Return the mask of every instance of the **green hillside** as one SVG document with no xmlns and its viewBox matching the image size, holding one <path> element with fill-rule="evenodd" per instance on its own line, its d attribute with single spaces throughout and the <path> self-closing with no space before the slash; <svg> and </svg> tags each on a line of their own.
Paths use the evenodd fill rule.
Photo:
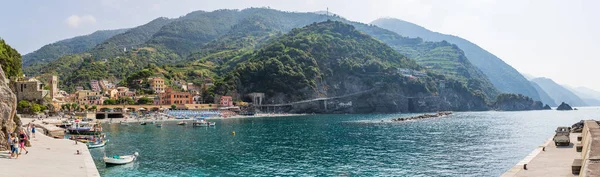
<svg viewBox="0 0 600 177">
<path fill-rule="evenodd" d="M 0 65 L 2 68 L 7 78 L 18 76 L 22 76 L 22 64 L 21 55 L 13 48 L 10 45 L 6 44 L 4 40 L 0 38 Z"/>
<path fill-rule="evenodd" d="M 158 73 L 170 79 L 182 79 L 190 82 L 201 83 L 204 77 L 220 80 L 240 63 L 250 59 L 254 55 L 256 50 L 270 44 L 276 39 L 293 29 L 329 19 L 346 22 L 356 27 L 356 29 L 383 42 L 402 54 L 416 60 L 417 63 L 435 73 L 445 75 L 449 78 L 457 80 L 473 92 L 480 92 L 486 95 L 489 100 L 494 99 L 498 92 L 484 76 L 466 60 L 462 51 L 454 45 L 443 42 L 425 42 L 420 39 L 403 37 L 393 32 L 370 25 L 348 21 L 340 17 L 311 13 L 299 13 L 260 8 L 252 8 L 241 10 L 220 10 L 211 12 L 197 11 L 176 19 L 159 18 L 147 24 L 132 29 L 109 39 L 88 52 L 62 58 L 61 62 L 53 62 L 38 70 L 47 74 L 52 73 L 59 74 L 62 80 L 75 85 L 86 85 L 89 79 L 96 79 L 104 77 L 123 79 L 139 70 L 151 65 L 159 66 L 163 71 Z M 87 72 L 96 70 L 88 67 L 107 68 L 104 73 L 81 73 L 74 75 L 75 71 Z M 76 63 L 88 58 L 93 65 L 84 65 Z M 124 46 L 129 47 L 127 51 L 122 50 Z"/>
<path fill-rule="evenodd" d="M 540 97 L 535 88 L 531 85 L 527 79 L 523 77 L 520 73 L 496 56 L 482 48 L 471 42 L 456 36 L 443 34 L 431 31 L 415 24 L 397 19 L 379 19 L 370 23 L 379 27 L 393 31 L 401 35 L 411 37 L 418 37 L 424 40 L 437 42 L 442 41 L 447 41 L 460 47 L 464 52 L 469 61 L 483 72 L 491 82 L 499 91 L 507 93 L 519 93 L 530 97 L 536 100 L 540 100 Z"/>
</svg>

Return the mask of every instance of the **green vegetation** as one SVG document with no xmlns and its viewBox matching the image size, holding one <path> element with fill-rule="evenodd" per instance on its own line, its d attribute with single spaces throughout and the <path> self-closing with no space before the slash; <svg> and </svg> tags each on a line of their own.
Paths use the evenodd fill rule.
<svg viewBox="0 0 600 177">
<path fill-rule="evenodd" d="M 34 102 L 30 102 L 25 100 L 22 100 L 17 103 L 17 110 L 19 114 L 30 114 L 39 113 L 43 111 L 48 109 L 47 106 L 42 105 Z"/>
<path fill-rule="evenodd" d="M 177 108 L 178 107 L 174 104 L 171 105 L 171 110 L 173 110 Z"/>
<path fill-rule="evenodd" d="M 139 98 L 137 101 L 137 104 L 142 105 L 148 105 L 153 103 L 153 99 L 145 97 L 141 97 L 143 98 Z"/>
<path fill-rule="evenodd" d="M 117 105 L 117 100 L 113 99 L 107 99 L 103 101 L 103 105 Z"/>
<path fill-rule="evenodd" d="M 160 18 L 113 37 L 86 52 L 62 57 L 43 66 L 28 66 L 35 72 L 43 74 L 58 74 L 64 84 L 70 87 L 60 88 L 71 92 L 75 86 L 86 86 L 90 79 L 118 79 L 122 81 L 119 85 L 137 89 L 138 94 L 151 94 L 152 90 L 144 90 L 148 85 L 133 84 L 133 81 L 140 80 L 145 84 L 148 76 L 165 77 L 167 84 L 172 85 L 171 80 L 183 80 L 201 85 L 209 78 L 215 85 L 203 89 L 202 96 L 204 100 L 212 100 L 217 95 L 241 94 L 251 92 L 262 92 L 289 100 L 294 100 L 355 92 L 376 86 L 378 83 L 399 82 L 397 86 L 407 86 L 407 93 L 437 93 L 437 82 L 444 80 L 465 95 L 477 97 L 484 95 L 493 100 L 498 93 L 482 73 L 470 64 L 460 49 L 454 45 L 444 42 L 424 42 L 420 39 L 403 37 L 395 33 L 370 25 L 352 22 L 340 18 L 311 13 L 295 13 L 259 8 L 240 10 L 221 10 L 210 12 L 193 12 L 177 19 Z M 427 76 L 414 80 L 398 76 L 397 68 L 405 68 L 424 72 Z M 363 85 L 357 89 L 341 84 L 346 82 L 354 84 Z M 130 101 L 115 100 L 116 104 Z M 317 24 L 328 19 L 334 20 Z"/>
<path fill-rule="evenodd" d="M 371 24 L 393 31 L 403 36 L 418 37 L 428 41 L 432 41 L 436 42 L 443 41 L 447 41 L 460 47 L 464 52 L 466 57 L 472 64 L 472 65 L 477 67 L 499 91 L 507 93 L 518 93 L 523 94 L 532 98 L 535 100 L 540 100 L 540 97 L 534 87 L 532 87 L 527 79 L 526 79 L 516 70 L 496 56 L 482 48 L 471 42 L 456 36 L 443 34 L 431 31 L 415 24 L 397 19 L 379 19 L 372 22 Z M 489 86 L 482 85 L 484 89 Z M 491 96 L 488 91 L 486 91 L 487 95 Z"/>
<path fill-rule="evenodd" d="M 6 44 L 4 40 L 0 38 L 0 65 L 2 68 L 7 78 L 13 77 L 16 76 L 22 76 L 21 55 L 13 48 L 7 44 Z"/>
</svg>

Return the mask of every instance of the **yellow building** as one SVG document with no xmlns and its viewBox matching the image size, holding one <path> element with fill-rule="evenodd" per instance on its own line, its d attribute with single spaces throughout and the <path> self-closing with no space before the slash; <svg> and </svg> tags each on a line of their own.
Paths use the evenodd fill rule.
<svg viewBox="0 0 600 177">
<path fill-rule="evenodd" d="M 154 77 L 152 78 L 148 78 L 148 80 L 150 83 L 151 88 L 156 92 L 154 93 L 164 93 L 165 91 L 165 84 L 164 79 L 163 79 L 159 77 Z"/>
</svg>

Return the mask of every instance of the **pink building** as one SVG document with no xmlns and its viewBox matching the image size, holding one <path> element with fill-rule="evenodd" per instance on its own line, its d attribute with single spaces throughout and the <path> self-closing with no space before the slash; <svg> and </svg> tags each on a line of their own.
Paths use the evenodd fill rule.
<svg viewBox="0 0 600 177">
<path fill-rule="evenodd" d="M 233 106 L 233 104 L 232 97 L 230 96 L 221 96 L 220 99 L 220 106 L 223 107 L 229 107 Z"/>
<path fill-rule="evenodd" d="M 91 80 L 90 83 L 91 90 L 96 92 L 100 92 L 101 90 L 100 84 L 98 80 Z"/>
</svg>

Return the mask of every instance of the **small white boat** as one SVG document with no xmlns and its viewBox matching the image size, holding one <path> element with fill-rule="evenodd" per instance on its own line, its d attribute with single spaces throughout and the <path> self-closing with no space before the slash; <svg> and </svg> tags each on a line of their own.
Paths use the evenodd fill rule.
<svg viewBox="0 0 600 177">
<path fill-rule="evenodd" d="M 182 121 L 178 123 L 176 124 L 178 125 L 186 125 L 188 123 L 186 122 Z"/>
<path fill-rule="evenodd" d="M 107 141 L 102 141 L 98 142 L 93 142 L 87 143 L 87 145 L 88 149 L 99 148 L 99 147 L 103 147 L 105 146 Z"/>
<path fill-rule="evenodd" d="M 215 126 L 216 124 L 216 122 L 208 122 L 209 126 Z"/>
<path fill-rule="evenodd" d="M 120 165 L 130 163 L 134 161 L 140 153 L 136 152 L 132 155 L 130 155 L 120 156 L 116 155 L 112 157 L 104 157 L 104 161 L 106 164 L 115 165 Z"/>
</svg>

